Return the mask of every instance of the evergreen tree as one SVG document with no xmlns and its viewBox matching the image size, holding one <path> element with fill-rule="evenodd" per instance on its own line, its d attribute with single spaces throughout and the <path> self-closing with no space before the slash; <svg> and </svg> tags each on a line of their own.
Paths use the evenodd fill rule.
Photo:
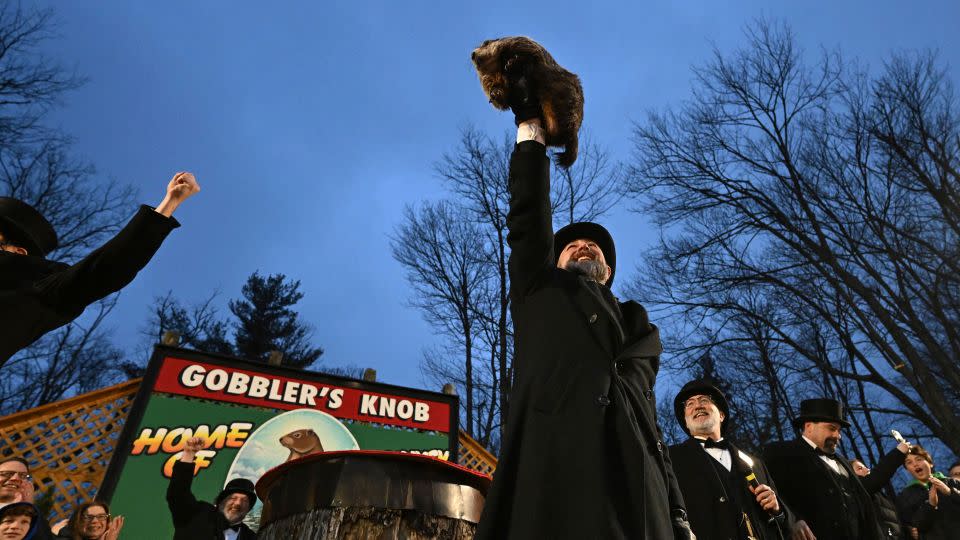
<svg viewBox="0 0 960 540">
<path fill-rule="evenodd" d="M 299 314 L 291 308 L 304 296 L 299 290 L 300 282 L 287 279 L 284 274 L 272 274 L 265 277 L 254 271 L 242 289 L 242 299 L 229 301 L 229 309 L 236 316 L 234 345 L 237 353 L 241 357 L 266 361 L 271 351 L 283 352 L 283 364 L 293 367 L 306 368 L 313 364 L 323 353 L 323 349 L 311 345 L 312 329 L 299 319 Z"/>
</svg>

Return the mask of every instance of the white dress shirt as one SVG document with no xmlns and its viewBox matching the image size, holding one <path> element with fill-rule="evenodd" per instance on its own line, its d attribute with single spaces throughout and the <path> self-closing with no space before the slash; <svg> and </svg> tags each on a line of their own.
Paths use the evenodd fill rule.
<svg viewBox="0 0 960 540">
<path fill-rule="evenodd" d="M 836 459 L 832 459 L 826 456 L 822 455 L 817 456 L 832 469 L 835 473 L 839 475 L 846 476 L 846 474 L 840 470 L 840 466 Z M 814 449 L 818 448 L 816 444 L 806 437 L 801 435 L 802 439 Z"/>
<path fill-rule="evenodd" d="M 709 455 L 715 459 L 725 468 L 730 471 L 732 467 L 732 462 L 729 450 L 720 448 L 712 447 L 708 448 L 704 446 L 704 449 Z M 703 444 L 707 437 L 694 437 Z M 724 440 L 721 437 L 718 442 Z"/>
</svg>

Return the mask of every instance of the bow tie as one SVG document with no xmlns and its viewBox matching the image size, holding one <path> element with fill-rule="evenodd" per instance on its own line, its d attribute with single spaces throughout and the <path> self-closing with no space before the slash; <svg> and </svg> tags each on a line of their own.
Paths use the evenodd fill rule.
<svg viewBox="0 0 960 540">
<path fill-rule="evenodd" d="M 239 533 L 241 526 L 240 522 L 239 524 L 232 525 L 228 525 L 225 530 L 231 530 Z"/>
<path fill-rule="evenodd" d="M 729 450 L 729 444 L 726 439 L 722 439 L 718 441 L 714 441 L 708 438 L 709 439 L 703 440 L 701 442 L 705 448 L 717 448 L 725 450 Z"/>
<path fill-rule="evenodd" d="M 818 456 L 822 456 L 828 458 L 832 460 L 836 460 L 837 458 L 835 454 L 831 453 L 824 452 L 823 450 L 818 447 L 813 448 L 815 452 Z"/>
</svg>

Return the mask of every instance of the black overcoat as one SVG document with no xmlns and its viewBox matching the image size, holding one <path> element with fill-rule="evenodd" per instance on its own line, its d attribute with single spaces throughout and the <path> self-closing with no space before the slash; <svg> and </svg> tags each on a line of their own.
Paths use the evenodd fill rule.
<svg viewBox="0 0 960 540">
<path fill-rule="evenodd" d="M 696 438 L 690 438 L 682 444 L 670 446 L 670 455 L 674 471 L 685 503 L 690 525 L 698 540 L 726 540 L 740 537 L 737 529 L 729 530 L 730 521 L 723 517 L 731 513 L 731 505 L 736 506 L 734 497 L 726 491 L 713 464 L 714 458 L 705 451 L 702 444 Z M 744 475 L 738 476 L 739 500 L 747 502 L 733 511 L 747 513 L 753 526 L 753 530 L 760 540 L 780 540 L 781 536 L 789 537 L 791 523 L 789 511 L 762 460 L 755 456 L 750 456 L 753 461 L 753 471 L 760 483 L 768 485 L 777 494 L 782 513 L 771 522 L 771 517 L 756 501 L 756 496 L 750 492 Z M 733 471 L 742 471 L 745 467 L 739 460 L 737 448 L 731 443 L 730 449 Z"/>
<path fill-rule="evenodd" d="M 515 335 L 514 377 L 499 463 L 476 538 L 490 540 L 543 538 L 560 539 L 650 538 L 673 539 L 670 508 L 682 508 L 682 499 L 657 427 L 653 389 L 661 347 L 658 331 L 648 323 L 645 310 L 635 302 L 619 303 L 626 339 L 621 338 L 614 306 L 605 303 L 594 285 L 575 274 L 555 267 L 549 187 L 549 164 L 543 145 L 530 141 L 518 144 L 510 161 L 510 210 L 508 218 L 510 254 L 511 308 Z"/>
<path fill-rule="evenodd" d="M 846 538 L 845 520 L 859 518 L 844 507 L 837 476 L 801 437 L 792 441 L 772 443 L 764 449 L 763 457 L 770 473 L 780 490 L 783 499 L 794 514 L 796 519 L 806 521 L 817 538 L 840 540 Z M 856 479 L 852 493 L 863 512 L 863 518 L 859 525 L 860 540 L 879 540 L 881 536 L 871 496 L 863 486 L 846 459 L 838 456 L 837 461 L 852 478 Z"/>
<path fill-rule="evenodd" d="M 166 496 L 175 528 L 174 540 L 224 540 L 223 532 L 227 524 L 226 520 L 221 512 L 211 503 L 197 500 L 192 493 L 191 487 L 195 464 L 177 461 L 174 465 Z M 244 524 L 240 524 L 238 540 L 256 540 L 257 534 Z"/>
<path fill-rule="evenodd" d="M 79 316 L 88 305 L 120 289 L 129 283 L 149 261 L 171 230 L 179 226 L 174 218 L 164 216 L 144 205 L 116 236 L 75 264 L 68 265 L 35 256 L 14 254 L 0 250 L 0 359 L 0 367 L 16 352 L 32 343 L 44 334 L 68 323 Z"/>
</svg>

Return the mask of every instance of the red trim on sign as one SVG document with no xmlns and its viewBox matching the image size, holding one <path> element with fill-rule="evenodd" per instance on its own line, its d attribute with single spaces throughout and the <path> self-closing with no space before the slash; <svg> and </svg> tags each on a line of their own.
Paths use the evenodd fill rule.
<svg viewBox="0 0 960 540">
<path fill-rule="evenodd" d="M 305 379 L 298 379 L 249 370 L 167 357 L 164 361 L 154 386 L 154 391 L 233 403 L 287 410 L 306 408 L 323 411 L 334 417 L 448 433 L 450 424 L 450 406 L 446 403 L 369 391 L 361 388 L 316 383 Z M 182 379 L 185 375 L 192 382 L 201 381 L 197 386 L 187 386 Z M 369 412 L 361 415 L 361 407 L 364 403 Z M 393 417 L 387 416 L 392 408 Z"/>
</svg>

